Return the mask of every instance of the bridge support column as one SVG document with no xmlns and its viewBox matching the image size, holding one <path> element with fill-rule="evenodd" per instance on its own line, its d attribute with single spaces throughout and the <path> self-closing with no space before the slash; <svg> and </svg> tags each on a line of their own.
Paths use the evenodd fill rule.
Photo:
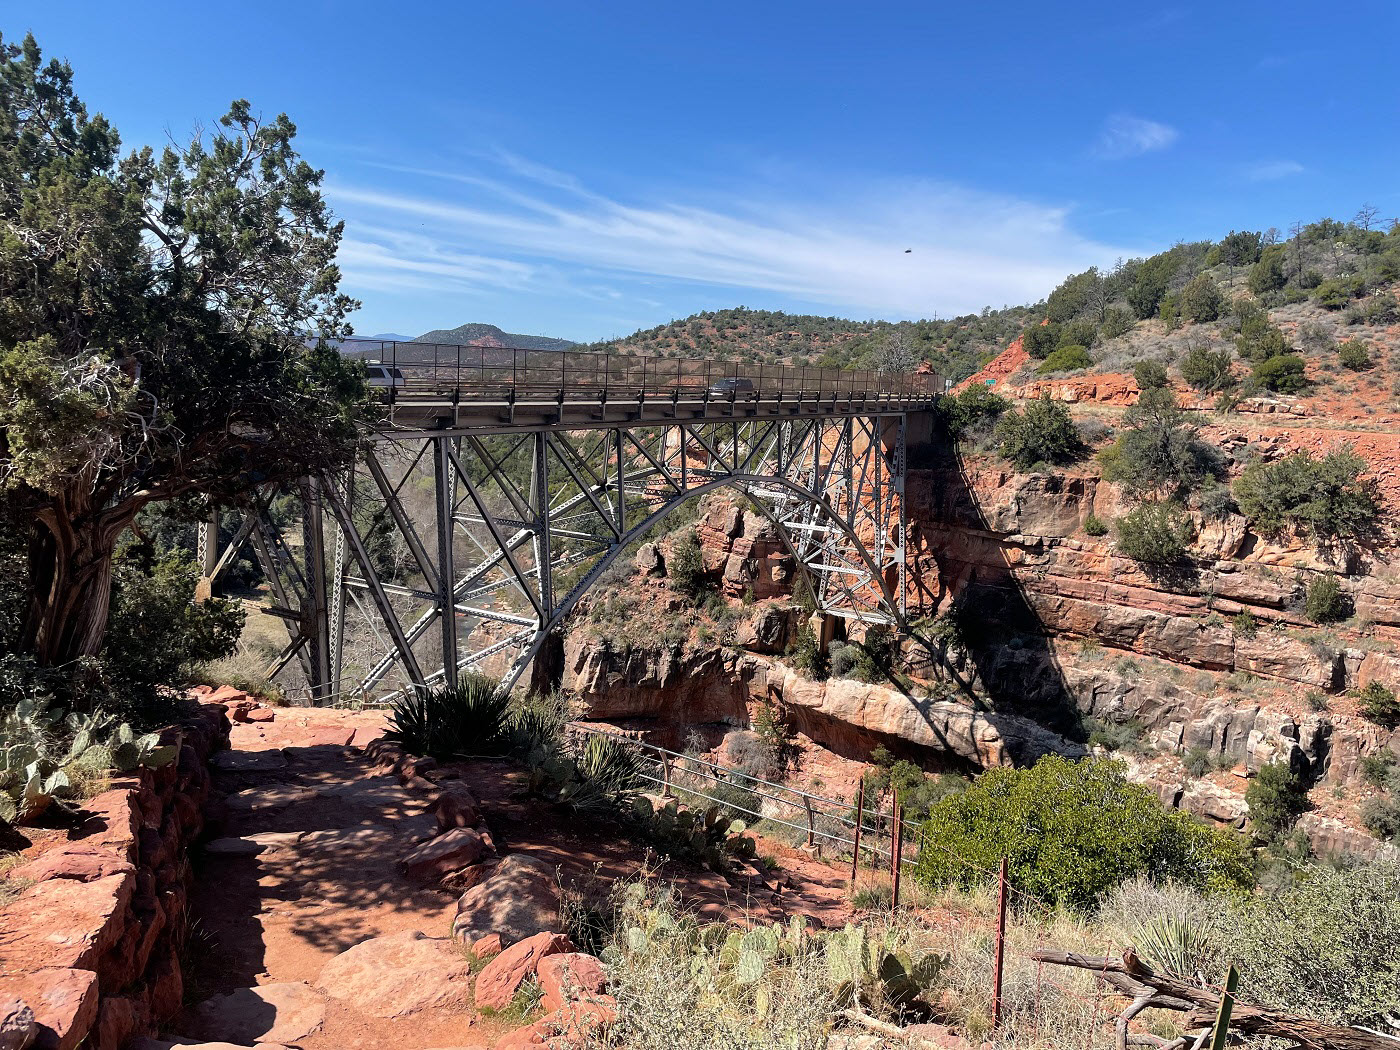
<svg viewBox="0 0 1400 1050">
<path fill-rule="evenodd" d="M 333 698 L 327 581 L 320 478 L 305 478 L 301 484 L 303 511 L 303 549 L 305 568 L 306 599 L 302 611 L 302 629 L 308 641 L 308 684 L 313 704 L 327 703 Z"/>
<path fill-rule="evenodd" d="M 444 436 L 434 438 L 434 467 L 436 502 L 439 594 L 444 686 L 455 688 L 458 678 L 457 624 L 454 589 L 455 574 L 453 553 L 455 500 L 456 491 L 451 442 L 455 439 Z"/>
</svg>

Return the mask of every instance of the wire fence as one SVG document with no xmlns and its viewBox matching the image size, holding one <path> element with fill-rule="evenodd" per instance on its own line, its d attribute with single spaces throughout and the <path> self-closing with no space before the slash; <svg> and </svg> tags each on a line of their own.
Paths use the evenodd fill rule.
<svg viewBox="0 0 1400 1050">
<path fill-rule="evenodd" d="M 897 855 L 902 867 L 917 864 L 918 850 L 899 851 L 893 811 L 881 814 L 861 805 L 861 820 L 855 818 L 860 799 L 843 800 L 807 791 L 764 778 L 738 767 L 675 751 L 621 733 L 577 722 L 569 726 L 575 734 L 600 736 L 619 741 L 630 747 L 640 760 L 640 778 L 658 789 L 661 795 L 685 801 L 695 797 L 737 813 L 800 833 L 810 847 L 877 863 Z M 899 819 L 906 841 L 918 843 L 918 826 L 911 821 Z"/>
</svg>

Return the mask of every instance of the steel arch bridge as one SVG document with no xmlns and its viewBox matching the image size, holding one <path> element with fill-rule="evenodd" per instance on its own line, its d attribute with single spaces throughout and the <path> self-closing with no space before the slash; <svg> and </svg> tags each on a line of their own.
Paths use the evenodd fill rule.
<svg viewBox="0 0 1400 1050">
<path fill-rule="evenodd" d="M 464 669 L 490 670 L 512 686 L 609 565 L 688 502 L 721 487 L 735 488 L 770 523 L 793 572 L 804 575 L 819 610 L 832 616 L 903 625 L 906 602 L 904 484 L 910 416 L 928 410 L 944 385 L 935 375 L 893 376 L 828 369 L 791 369 L 581 353 L 412 344 L 351 343 L 345 350 L 368 359 L 384 377 L 388 404 L 353 465 L 337 475 L 305 478 L 295 489 L 299 510 L 285 522 L 287 501 L 264 491 L 245 510 L 242 526 L 221 556 L 204 531 L 205 576 L 212 581 L 245 543 L 253 546 L 289 640 L 269 670 L 275 676 L 297 661 L 313 702 L 382 701 L 403 690 L 454 682 Z"/>
</svg>

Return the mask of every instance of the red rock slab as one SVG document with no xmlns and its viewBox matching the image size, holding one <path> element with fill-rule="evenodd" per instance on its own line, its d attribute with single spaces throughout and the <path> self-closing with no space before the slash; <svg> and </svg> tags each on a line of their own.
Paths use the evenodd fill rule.
<svg viewBox="0 0 1400 1050">
<path fill-rule="evenodd" d="M 610 996 L 598 996 L 587 1001 L 570 1003 L 550 1013 L 530 1026 L 509 1034 L 497 1044 L 496 1050 L 528 1050 L 535 1047 L 544 1047 L 550 1050 L 575 1050 L 580 1047 L 594 1045 L 594 1040 L 617 1020 L 616 1003 Z"/>
<path fill-rule="evenodd" d="M 74 1050 L 88 1037 L 97 1018 L 99 1006 L 97 973 L 83 969 L 49 967 L 18 975 L 0 977 L 0 996 L 19 998 L 31 1008 L 38 1026 L 38 1035 L 34 1045 L 35 1050 Z"/>
<path fill-rule="evenodd" d="M 535 973 L 540 961 L 548 956 L 571 951 L 573 947 L 567 937 L 561 934 L 545 932 L 525 939 L 509 947 L 489 962 L 477 977 L 475 989 L 475 1003 L 478 1008 L 501 1010 L 507 1006 L 524 980 Z"/>
<path fill-rule="evenodd" d="M 400 869 L 412 881 L 433 882 L 451 873 L 478 863 L 487 855 L 487 845 L 476 831 L 468 827 L 458 827 L 450 830 L 416 847 L 400 859 Z"/>
<path fill-rule="evenodd" d="M 546 1010 L 555 1012 L 571 1001 L 583 1000 L 601 994 L 606 987 L 607 975 L 600 961 L 594 956 L 584 953 L 562 953 L 542 959 L 537 966 L 537 977 L 543 992 L 543 1005 Z"/>
<path fill-rule="evenodd" d="M 124 921 L 135 890 L 136 878 L 131 870 L 86 882 L 60 878 L 38 883 L 0 912 L 0 972 L 47 967 L 94 969 L 99 959 L 123 937 Z"/>
</svg>

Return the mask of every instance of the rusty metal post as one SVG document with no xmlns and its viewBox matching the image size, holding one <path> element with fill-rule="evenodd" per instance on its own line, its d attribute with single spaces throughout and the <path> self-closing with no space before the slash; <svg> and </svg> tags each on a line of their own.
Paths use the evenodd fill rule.
<svg viewBox="0 0 1400 1050">
<path fill-rule="evenodd" d="M 851 881 L 851 890 L 854 894 L 857 881 L 861 833 L 861 828 L 863 821 L 864 781 L 863 776 L 859 783 L 855 814 L 854 848 L 853 855 Z"/>
<path fill-rule="evenodd" d="M 1008 887 L 1008 858 L 1003 857 L 1000 864 L 999 877 L 998 913 L 996 933 L 992 1005 L 992 1028 L 997 1028 L 1001 1022 L 1004 960 Z"/>
<path fill-rule="evenodd" d="M 897 788 L 893 792 L 892 806 L 891 855 L 892 899 L 892 909 L 897 908 L 899 903 L 902 855 L 902 817 Z"/>
<path fill-rule="evenodd" d="M 808 848 L 814 848 L 815 844 L 815 817 L 813 808 L 811 803 L 811 799 L 804 794 L 803 801 L 807 818 L 807 844 Z"/>
<path fill-rule="evenodd" d="M 662 798 L 670 797 L 671 791 L 671 773 L 672 761 L 670 756 L 663 754 L 662 759 L 663 782 L 662 783 Z"/>
</svg>

